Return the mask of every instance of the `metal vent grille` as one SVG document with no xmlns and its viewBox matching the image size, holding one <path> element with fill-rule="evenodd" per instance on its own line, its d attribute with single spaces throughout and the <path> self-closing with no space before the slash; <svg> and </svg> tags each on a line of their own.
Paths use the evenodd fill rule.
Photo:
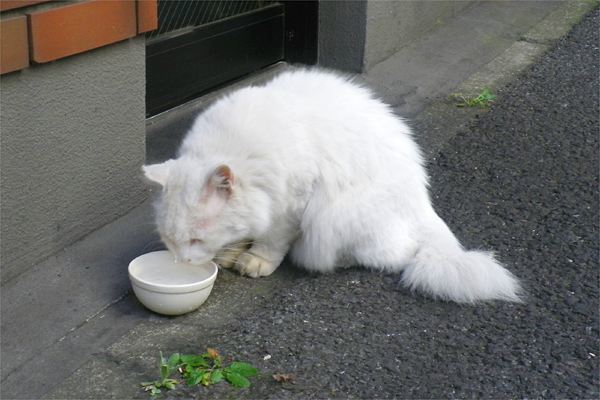
<svg viewBox="0 0 600 400">
<path fill-rule="evenodd" d="M 158 0 L 158 29 L 147 33 L 146 38 L 153 38 L 171 32 L 191 27 L 194 27 L 262 8 L 278 2 L 264 0 L 260 1 L 238 0 L 230 1 L 182 0 Z"/>
</svg>

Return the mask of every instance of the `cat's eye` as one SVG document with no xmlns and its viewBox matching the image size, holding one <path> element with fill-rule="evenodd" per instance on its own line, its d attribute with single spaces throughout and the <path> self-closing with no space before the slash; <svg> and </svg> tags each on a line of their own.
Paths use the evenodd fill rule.
<svg viewBox="0 0 600 400">
<path fill-rule="evenodd" d="M 199 239 L 193 239 L 190 241 L 190 245 L 202 244 L 203 242 L 203 240 Z"/>
</svg>

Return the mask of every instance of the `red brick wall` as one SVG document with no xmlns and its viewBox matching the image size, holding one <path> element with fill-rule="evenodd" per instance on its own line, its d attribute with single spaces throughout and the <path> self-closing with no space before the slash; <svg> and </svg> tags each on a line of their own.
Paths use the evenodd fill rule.
<svg viewBox="0 0 600 400">
<path fill-rule="evenodd" d="M 22 16 L 0 20 L 0 73 L 2 74 L 28 67 L 32 62 L 37 63 L 48 62 L 120 41 L 157 28 L 157 0 L 89 0 L 73 4 L 61 5 L 55 8 L 36 11 L 28 9 Z M 15 0 L 11 1 L 1 0 L 0 10 L 4 11 L 47 1 Z"/>
</svg>

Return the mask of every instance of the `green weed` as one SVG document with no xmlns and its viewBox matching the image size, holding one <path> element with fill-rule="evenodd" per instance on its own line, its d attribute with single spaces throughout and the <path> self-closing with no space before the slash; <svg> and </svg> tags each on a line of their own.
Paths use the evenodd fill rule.
<svg viewBox="0 0 600 400">
<path fill-rule="evenodd" d="M 181 383 L 179 380 L 169 378 L 172 372 L 177 370 L 185 381 L 187 386 L 195 386 L 199 384 L 206 386 L 218 383 L 222 380 L 226 380 L 235 386 L 240 387 L 250 387 L 250 382 L 247 378 L 251 377 L 259 373 L 255 368 L 248 364 L 239 362 L 235 362 L 227 366 L 223 365 L 222 359 L 216 350 L 208 348 L 206 353 L 200 356 L 184 355 L 177 353 L 172 354 L 167 361 L 160 351 L 160 364 L 159 369 L 161 378 L 157 381 L 149 382 L 142 382 L 142 386 L 153 396 L 162 393 L 160 388 L 165 387 L 171 390 L 176 389 L 175 385 Z"/>
<path fill-rule="evenodd" d="M 470 99 L 466 99 L 462 94 L 458 93 L 452 93 L 452 100 L 460 102 L 456 105 L 459 107 L 474 107 L 472 106 L 487 107 L 498 95 L 490 93 L 489 88 L 484 88 L 482 92 L 478 95 Z"/>
</svg>

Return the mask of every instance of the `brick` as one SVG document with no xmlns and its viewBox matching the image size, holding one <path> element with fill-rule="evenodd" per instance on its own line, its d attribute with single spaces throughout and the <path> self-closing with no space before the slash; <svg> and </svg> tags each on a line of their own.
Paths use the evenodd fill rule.
<svg viewBox="0 0 600 400">
<path fill-rule="evenodd" d="M 13 18 L 0 21 L 0 74 L 2 74 L 18 70 L 29 66 L 28 38 L 27 25 L 27 20 L 25 16 Z"/>
<path fill-rule="evenodd" d="M 137 30 L 138 34 L 154 30 L 158 28 L 158 15 L 157 0 L 137 0 Z"/>
<path fill-rule="evenodd" d="M 137 35 L 136 2 L 125 0 L 91 0 L 54 9 L 37 12 L 29 15 L 29 20 L 31 40 L 31 60 L 40 63 L 51 61 L 120 41 Z"/>
</svg>

